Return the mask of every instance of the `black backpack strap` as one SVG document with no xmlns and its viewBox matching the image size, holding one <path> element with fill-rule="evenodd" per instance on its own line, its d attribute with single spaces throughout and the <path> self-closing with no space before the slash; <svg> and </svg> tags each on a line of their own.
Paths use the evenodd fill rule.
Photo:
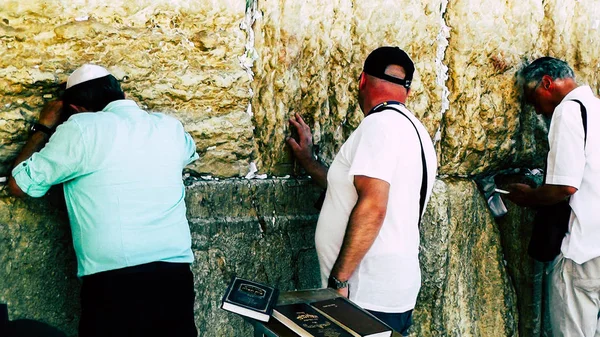
<svg viewBox="0 0 600 337">
<path fill-rule="evenodd" d="M 582 120 L 584 132 L 584 146 L 586 145 L 587 139 L 587 110 L 586 108 L 581 101 L 574 99 L 571 101 L 577 102 L 580 106 Z"/>
<path fill-rule="evenodd" d="M 422 173 L 422 179 L 420 193 L 420 203 L 419 220 L 418 225 L 420 229 L 422 215 L 424 210 L 427 191 L 427 186 L 428 178 L 426 160 L 422 140 L 419 131 L 414 123 L 405 113 L 400 110 L 395 108 L 388 105 L 384 105 L 370 113 L 375 113 L 389 109 L 393 110 L 399 113 L 408 119 L 413 126 L 417 134 L 420 143 L 421 149 Z"/>
</svg>

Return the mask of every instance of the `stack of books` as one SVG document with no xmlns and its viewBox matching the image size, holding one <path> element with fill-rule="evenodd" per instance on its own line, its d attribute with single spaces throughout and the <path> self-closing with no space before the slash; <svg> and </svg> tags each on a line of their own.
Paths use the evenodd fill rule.
<svg viewBox="0 0 600 337">
<path fill-rule="evenodd" d="M 274 307 L 273 317 L 285 325 L 298 335 L 303 337 L 320 336 L 357 337 L 388 337 L 392 335 L 392 329 L 371 314 L 359 308 L 343 297 L 336 298 L 317 302 L 292 304 Z"/>
<path fill-rule="evenodd" d="M 369 337 L 388 337 L 392 335 L 392 329 L 374 316 L 353 304 L 345 298 L 341 297 L 326 300 L 307 303 L 298 303 L 275 306 L 278 294 L 277 289 L 263 284 L 235 277 L 231 282 L 223 299 L 222 308 L 229 311 L 264 322 L 266 327 L 281 337 Z M 276 320 L 268 320 L 272 316 Z"/>
</svg>

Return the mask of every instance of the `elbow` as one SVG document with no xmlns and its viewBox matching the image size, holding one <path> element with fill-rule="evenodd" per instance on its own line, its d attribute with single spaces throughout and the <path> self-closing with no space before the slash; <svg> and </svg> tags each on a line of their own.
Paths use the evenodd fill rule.
<svg viewBox="0 0 600 337">
<path fill-rule="evenodd" d="M 562 194 L 563 194 L 565 199 L 576 193 L 578 190 L 577 188 L 570 186 L 563 186 L 562 190 Z"/>
<path fill-rule="evenodd" d="M 387 207 L 383 206 L 384 207 L 374 207 L 371 214 L 374 220 L 378 223 L 382 225 L 385 219 L 387 211 Z"/>
</svg>

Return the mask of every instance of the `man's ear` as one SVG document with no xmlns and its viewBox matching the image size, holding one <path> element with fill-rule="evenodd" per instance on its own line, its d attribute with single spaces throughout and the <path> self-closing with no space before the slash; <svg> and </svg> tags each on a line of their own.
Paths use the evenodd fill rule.
<svg viewBox="0 0 600 337">
<path fill-rule="evenodd" d="M 541 83 L 542 88 L 546 90 L 551 90 L 551 88 L 553 88 L 554 83 L 553 78 L 548 75 L 544 75 L 542 78 Z"/>
<path fill-rule="evenodd" d="M 366 75 L 363 71 L 360 76 L 359 85 L 359 90 L 362 90 L 366 84 L 367 78 L 366 80 Z"/>
</svg>

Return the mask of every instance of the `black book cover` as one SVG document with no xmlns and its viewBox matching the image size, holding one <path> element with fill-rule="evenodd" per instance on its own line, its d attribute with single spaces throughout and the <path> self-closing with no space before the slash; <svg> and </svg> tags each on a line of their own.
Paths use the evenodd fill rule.
<svg viewBox="0 0 600 337">
<path fill-rule="evenodd" d="M 278 306 L 273 310 L 273 317 L 275 318 L 299 335 L 303 337 L 351 337 L 353 336 L 317 311 L 312 307 L 305 303 L 293 304 Z"/>
<path fill-rule="evenodd" d="M 344 298 L 339 297 L 337 298 L 311 303 L 312 306 L 321 311 L 327 316 L 339 325 L 352 331 L 354 336 L 367 337 L 382 337 L 391 336 L 393 330 L 375 317 L 354 305 Z"/>
<path fill-rule="evenodd" d="M 267 322 L 272 314 L 273 307 L 276 302 L 279 292 L 277 289 L 263 284 L 236 277 L 234 277 L 227 289 L 221 305 L 222 309 Z"/>
</svg>

